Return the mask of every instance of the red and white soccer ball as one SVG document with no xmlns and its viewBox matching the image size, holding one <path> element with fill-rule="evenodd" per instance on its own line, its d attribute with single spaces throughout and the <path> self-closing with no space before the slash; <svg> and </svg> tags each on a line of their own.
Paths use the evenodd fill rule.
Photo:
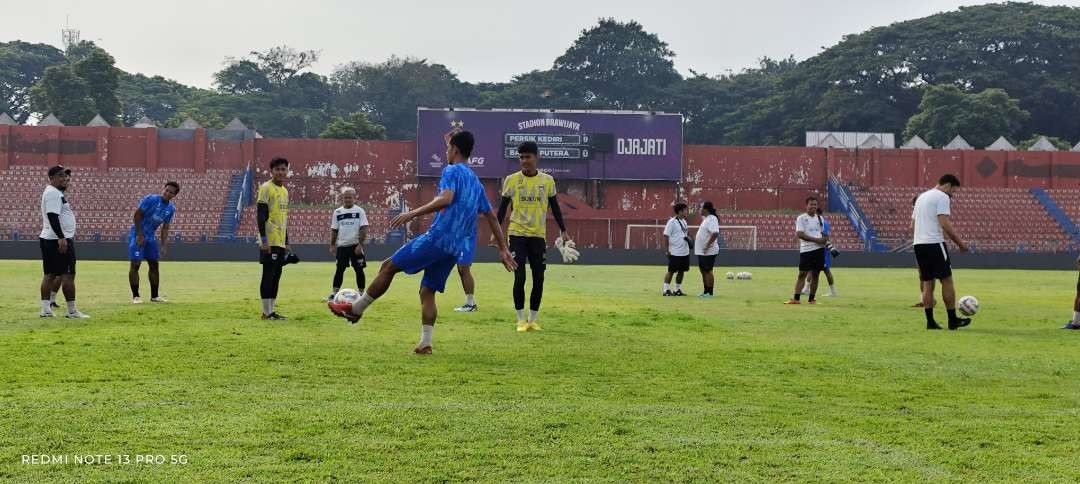
<svg viewBox="0 0 1080 484">
<path fill-rule="evenodd" d="M 959 299 L 957 308 L 960 313 L 966 316 L 973 316 L 978 312 L 980 304 L 976 297 L 968 295 L 970 296 L 964 296 Z"/>
<path fill-rule="evenodd" d="M 354 303 L 360 299 L 361 293 L 353 289 L 345 288 L 340 290 L 335 294 L 334 299 L 334 303 Z"/>
</svg>

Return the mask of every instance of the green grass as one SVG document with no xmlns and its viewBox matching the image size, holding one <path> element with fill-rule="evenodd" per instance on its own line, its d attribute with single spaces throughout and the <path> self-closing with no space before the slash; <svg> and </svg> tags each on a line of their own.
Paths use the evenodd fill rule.
<svg viewBox="0 0 1080 484">
<path fill-rule="evenodd" d="M 794 281 L 793 269 L 755 269 L 753 281 L 718 281 L 716 300 L 658 297 L 661 267 L 550 266 L 540 333 L 514 333 L 509 275 L 492 265 L 477 265 L 479 313 L 457 314 L 450 309 L 462 301 L 457 275 L 450 277 L 448 294 L 441 296 L 434 356 L 410 354 L 419 334 L 417 277 L 401 277 L 356 327 L 331 316 L 322 303 L 332 270 L 327 262 L 286 267 L 279 309 L 290 322 L 259 321 L 257 263 L 163 263 L 163 291 L 173 301 L 165 305 L 130 305 L 123 262 L 79 262 L 79 303 L 93 320 L 38 319 L 39 262 L 0 261 L 0 480 L 249 481 L 279 480 L 748 481 L 1075 481 L 1080 479 L 1080 379 L 1076 375 L 1080 335 L 1057 329 L 1070 313 L 1075 276 L 1072 272 L 959 270 L 960 293 L 978 295 L 983 306 L 972 327 L 959 331 L 926 332 L 921 311 L 907 307 L 917 299 L 914 270 L 836 269 L 841 297 L 815 306 L 781 306 Z M 135 454 L 186 455 L 187 465 L 23 465 L 23 454 Z M 699 276 L 690 274 L 686 286 L 697 293 Z"/>
</svg>

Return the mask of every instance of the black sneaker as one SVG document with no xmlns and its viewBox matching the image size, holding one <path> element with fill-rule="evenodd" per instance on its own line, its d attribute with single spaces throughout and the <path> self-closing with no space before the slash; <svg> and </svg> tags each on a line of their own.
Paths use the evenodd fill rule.
<svg viewBox="0 0 1080 484">
<path fill-rule="evenodd" d="M 286 320 L 290 319 L 286 317 L 275 312 L 272 312 L 272 313 L 268 315 L 267 319 L 272 320 Z"/>
<path fill-rule="evenodd" d="M 680 289 L 678 290 L 676 290 L 673 294 L 673 296 L 686 296 L 686 294 Z"/>
<path fill-rule="evenodd" d="M 51 301 L 50 303 L 50 307 L 54 309 L 62 307 L 59 304 L 54 301 Z"/>
<path fill-rule="evenodd" d="M 1063 329 L 1080 330 L 1080 324 L 1075 323 L 1071 321 L 1067 323 L 1060 329 Z"/>
<path fill-rule="evenodd" d="M 932 323 L 927 323 L 926 328 L 928 330 L 939 330 L 943 329 L 942 327 L 935 322 L 930 322 Z"/>
<path fill-rule="evenodd" d="M 662 296 L 667 297 L 675 295 L 669 290 L 665 290 L 662 295 Z"/>
<path fill-rule="evenodd" d="M 948 323 L 949 330 L 955 330 L 967 326 L 971 323 L 971 318 L 958 318 L 955 320 L 950 320 Z"/>
</svg>

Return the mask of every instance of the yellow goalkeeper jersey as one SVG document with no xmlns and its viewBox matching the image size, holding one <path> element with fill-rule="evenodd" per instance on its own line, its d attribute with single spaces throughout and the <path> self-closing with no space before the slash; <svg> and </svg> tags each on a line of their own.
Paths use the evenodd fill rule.
<svg viewBox="0 0 1080 484">
<path fill-rule="evenodd" d="M 548 198 L 556 195 L 554 178 L 547 174 L 540 172 L 533 176 L 527 176 L 519 171 L 505 177 L 502 189 L 502 196 L 511 199 L 512 209 L 508 230 L 508 235 L 546 238 L 546 222 L 549 205 Z"/>
</svg>

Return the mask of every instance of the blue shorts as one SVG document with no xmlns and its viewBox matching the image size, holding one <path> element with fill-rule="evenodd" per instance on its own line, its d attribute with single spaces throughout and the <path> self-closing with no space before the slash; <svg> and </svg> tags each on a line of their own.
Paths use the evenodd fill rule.
<svg viewBox="0 0 1080 484">
<path fill-rule="evenodd" d="M 826 249 L 825 254 L 825 259 L 824 268 L 826 269 L 830 269 L 832 260 L 831 251 Z"/>
<path fill-rule="evenodd" d="M 467 247 L 458 258 L 457 263 L 460 265 L 471 266 L 473 262 L 474 253 L 475 249 L 475 242 L 474 242 L 467 245 Z"/>
<path fill-rule="evenodd" d="M 415 274 L 424 270 L 421 285 L 438 292 L 444 292 L 446 282 L 461 255 L 448 253 L 434 244 L 428 235 L 424 234 L 414 239 L 397 250 L 391 257 L 392 262 L 408 274 Z"/>
<path fill-rule="evenodd" d="M 136 246 L 136 237 L 129 235 L 128 245 L 129 253 L 129 261 L 133 262 L 146 260 L 147 261 L 158 261 L 160 257 L 159 244 L 156 238 L 144 238 L 144 245 L 140 248 Z"/>
</svg>

